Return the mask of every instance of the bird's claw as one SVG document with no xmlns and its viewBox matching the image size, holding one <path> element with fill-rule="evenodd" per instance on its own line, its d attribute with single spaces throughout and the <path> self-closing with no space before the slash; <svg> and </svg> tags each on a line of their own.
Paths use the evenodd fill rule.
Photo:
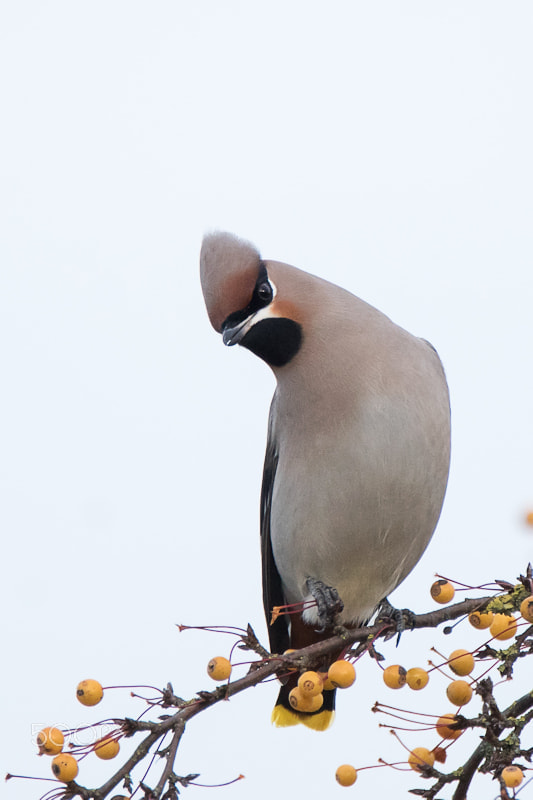
<svg viewBox="0 0 533 800">
<path fill-rule="evenodd" d="M 407 629 L 413 629 L 415 615 L 410 609 L 398 609 L 392 606 L 386 597 L 381 603 L 378 609 L 376 620 L 376 624 L 384 623 L 390 627 L 390 631 L 385 635 L 384 640 L 389 640 L 397 634 L 397 640 L 396 644 L 398 647 L 402 633 Z"/>
<path fill-rule="evenodd" d="M 316 602 L 319 627 L 316 632 L 322 633 L 328 628 L 333 626 L 336 615 L 340 613 L 344 608 L 344 604 L 335 588 L 331 586 L 326 585 L 321 581 L 317 579 L 309 577 L 306 581 L 306 585 L 310 593 Z"/>
</svg>

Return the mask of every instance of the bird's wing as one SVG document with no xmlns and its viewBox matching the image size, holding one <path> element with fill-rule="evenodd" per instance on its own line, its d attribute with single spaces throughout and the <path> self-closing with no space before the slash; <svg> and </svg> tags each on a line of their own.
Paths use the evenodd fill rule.
<svg viewBox="0 0 533 800">
<path fill-rule="evenodd" d="M 263 474 L 260 511 L 261 517 L 261 544 L 263 591 L 263 603 L 269 633 L 270 647 L 272 653 L 283 653 L 289 646 L 289 628 L 286 616 L 279 616 L 271 626 L 272 607 L 284 604 L 285 600 L 280 576 L 274 560 L 272 547 L 270 525 L 273 490 L 278 460 L 278 455 L 276 443 L 272 428 L 272 414 L 271 414 Z"/>
</svg>

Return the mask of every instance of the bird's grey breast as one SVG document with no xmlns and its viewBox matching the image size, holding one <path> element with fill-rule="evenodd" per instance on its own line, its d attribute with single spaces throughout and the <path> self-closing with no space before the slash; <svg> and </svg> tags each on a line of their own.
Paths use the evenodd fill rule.
<svg viewBox="0 0 533 800">
<path fill-rule="evenodd" d="M 449 457 L 449 407 L 446 383 L 437 356 L 419 340 L 410 337 L 406 340 L 413 349 L 402 373 L 401 365 L 389 363 L 364 373 L 365 364 L 346 364 L 345 374 L 339 379 L 323 381 L 320 386 L 298 385 L 297 379 L 279 382 L 272 408 L 272 425 L 278 448 L 278 465 L 272 495 L 271 534 L 274 557 L 289 600 L 298 600 L 305 596 L 305 578 L 312 576 L 336 587 L 345 603 L 345 620 L 361 618 L 405 577 L 420 557 L 433 533 L 441 508 L 446 485 Z"/>
</svg>

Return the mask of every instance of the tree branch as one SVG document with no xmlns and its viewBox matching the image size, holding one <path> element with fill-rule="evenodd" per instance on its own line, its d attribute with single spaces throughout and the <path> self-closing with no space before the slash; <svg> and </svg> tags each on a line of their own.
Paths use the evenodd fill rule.
<svg viewBox="0 0 533 800">
<path fill-rule="evenodd" d="M 176 782 L 186 784 L 192 776 L 180 778 L 174 773 L 174 765 L 181 739 L 189 720 L 210 707 L 274 676 L 296 670 L 319 668 L 328 654 L 346 653 L 353 658 L 352 645 L 359 644 L 355 652 L 359 657 L 366 649 L 375 658 L 374 644 L 381 639 L 390 638 L 395 632 L 394 624 L 385 619 L 373 625 L 356 628 L 337 628 L 330 638 L 285 655 L 270 654 L 260 643 L 250 625 L 245 629 L 233 629 L 240 640 L 239 649 L 256 652 L 260 659 L 251 663 L 248 673 L 211 691 L 198 691 L 195 697 L 187 701 L 175 695 L 170 682 L 162 692 L 159 703 L 149 702 L 162 708 L 178 708 L 172 714 L 160 716 L 158 721 L 135 720 L 130 718 L 113 720 L 123 736 L 130 737 L 142 731 L 147 734 L 124 764 L 101 787 L 90 789 L 73 781 L 67 784 L 62 797 L 69 798 L 79 797 L 83 800 L 103 800 L 123 781 L 128 781 L 131 772 L 148 754 L 154 745 L 166 735 L 172 733 L 171 744 L 159 754 L 166 762 L 154 790 L 142 785 L 147 798 L 159 800 L 168 786 L 167 798 L 177 796 Z M 486 759 L 481 771 L 492 771 L 498 778 L 503 766 L 519 755 L 531 758 L 530 751 L 520 750 L 520 732 L 533 719 L 533 713 L 522 716 L 533 708 L 533 691 L 512 702 L 504 712 L 499 710 L 492 692 L 492 681 L 485 679 L 478 683 L 477 690 L 483 699 L 483 712 L 474 719 L 459 718 L 460 727 L 480 727 L 485 729 L 484 739 L 461 768 L 450 774 L 445 774 L 431 768 L 424 772 L 426 777 L 433 777 L 437 781 L 431 788 L 412 790 L 416 794 L 431 799 L 446 783 L 458 782 L 452 800 L 465 800 L 473 777 Z M 491 605 L 505 609 L 515 606 L 521 589 L 507 584 L 503 588 L 510 593 L 496 598 L 492 595 L 470 599 L 426 613 L 406 615 L 409 629 L 433 628 Z M 508 650 L 498 651 L 490 647 L 478 652 L 477 658 L 496 658 L 510 671 L 515 660 L 532 652 L 530 637 L 533 632 L 533 627 L 523 633 Z M 499 736 L 508 727 L 514 732 L 501 742 Z"/>
</svg>

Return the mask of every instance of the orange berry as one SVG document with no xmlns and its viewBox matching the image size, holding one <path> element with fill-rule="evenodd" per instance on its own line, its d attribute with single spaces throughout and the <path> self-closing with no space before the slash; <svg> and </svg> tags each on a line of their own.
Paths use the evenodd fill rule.
<svg viewBox="0 0 533 800">
<path fill-rule="evenodd" d="M 526 524 L 531 525 L 533 526 L 533 510 L 526 513 L 525 518 Z"/>
<path fill-rule="evenodd" d="M 461 730 L 450 726 L 457 722 L 457 717 L 452 714 L 445 714 L 439 718 L 436 725 L 436 729 L 441 738 L 453 740 L 457 739 L 464 732 Z"/>
<path fill-rule="evenodd" d="M 84 680 L 79 683 L 76 690 L 76 695 L 79 702 L 86 706 L 93 706 L 99 703 L 103 696 L 103 689 L 100 683 L 96 680 L 88 679 L 89 680 Z"/>
<path fill-rule="evenodd" d="M 292 648 L 289 648 L 283 652 L 283 655 L 288 655 L 293 653 L 296 652 L 296 649 Z"/>
<path fill-rule="evenodd" d="M 435 581 L 430 588 L 431 597 L 439 604 L 445 604 L 451 601 L 455 594 L 455 590 L 452 584 L 448 580 L 440 579 Z"/>
<path fill-rule="evenodd" d="M 480 629 L 484 629 L 489 628 L 491 624 L 494 616 L 492 611 L 474 611 L 469 615 L 468 619 L 471 625 L 475 628 Z"/>
<path fill-rule="evenodd" d="M 46 727 L 38 733 L 36 741 L 39 749 L 39 755 L 45 754 L 48 755 L 56 755 L 62 751 L 64 743 L 64 735 L 60 729 L 53 727 Z"/>
<path fill-rule="evenodd" d="M 213 680 L 218 681 L 226 680 L 230 677 L 232 669 L 230 661 L 224 657 L 213 657 L 208 663 L 207 668 L 207 673 Z"/>
<path fill-rule="evenodd" d="M 323 706 L 323 695 L 319 694 L 311 697 L 304 695 L 298 687 L 294 687 L 289 694 L 289 703 L 294 710 L 306 713 L 318 711 Z"/>
<path fill-rule="evenodd" d="M 404 667 L 397 665 L 391 665 L 383 670 L 383 680 L 388 687 L 392 689 L 401 689 L 406 683 L 406 679 L 407 673 Z"/>
<path fill-rule="evenodd" d="M 461 676 L 465 676 L 471 673 L 475 665 L 475 661 L 471 652 L 463 649 L 459 649 L 452 652 L 448 660 L 448 665 L 455 674 Z"/>
<path fill-rule="evenodd" d="M 520 613 L 523 618 L 528 622 L 533 623 L 533 595 L 530 595 L 523 600 L 520 606 Z"/>
<path fill-rule="evenodd" d="M 119 743 L 116 739 L 109 737 L 103 738 L 95 743 L 94 750 L 96 756 L 103 760 L 109 760 L 116 757 L 120 749 Z"/>
<path fill-rule="evenodd" d="M 514 788 L 520 785 L 523 779 L 523 773 L 520 767 L 513 765 L 505 767 L 502 771 L 501 776 L 504 782 L 507 787 Z"/>
<path fill-rule="evenodd" d="M 61 753 L 52 760 L 52 772 L 57 779 L 65 783 L 69 783 L 70 781 L 74 780 L 78 773 L 78 764 L 76 760 L 72 755 Z"/>
<path fill-rule="evenodd" d="M 335 776 L 338 783 L 342 786 L 351 786 L 356 782 L 357 778 L 357 773 L 356 769 L 352 766 L 347 764 L 343 764 L 337 768 Z"/>
<path fill-rule="evenodd" d="M 429 680 L 429 675 L 427 671 L 419 667 L 415 667 L 408 670 L 406 674 L 406 681 L 409 687 L 414 690 L 421 690 L 426 686 Z"/>
<path fill-rule="evenodd" d="M 319 674 L 313 671 L 306 671 L 300 675 L 298 682 L 298 686 L 302 694 L 307 697 L 312 697 L 321 693 L 323 689 L 323 682 Z"/>
<path fill-rule="evenodd" d="M 356 675 L 355 669 L 352 663 L 341 659 L 333 663 L 328 670 L 328 678 L 334 688 L 340 688 L 342 689 L 350 687 L 355 681 Z"/>
<path fill-rule="evenodd" d="M 432 767 L 435 761 L 435 754 L 431 751 L 424 747 L 416 747 L 411 751 L 408 759 L 408 763 L 412 770 L 421 773 L 424 767 Z"/>
<path fill-rule="evenodd" d="M 454 705 L 459 706 L 465 705 L 471 700 L 473 693 L 472 687 L 465 680 L 455 680 L 449 684 L 446 690 L 447 697 Z"/>
<path fill-rule="evenodd" d="M 517 629 L 517 620 L 512 616 L 501 614 L 495 614 L 490 629 L 491 636 L 498 640 L 506 640 L 511 638 L 516 635 Z"/>
</svg>

